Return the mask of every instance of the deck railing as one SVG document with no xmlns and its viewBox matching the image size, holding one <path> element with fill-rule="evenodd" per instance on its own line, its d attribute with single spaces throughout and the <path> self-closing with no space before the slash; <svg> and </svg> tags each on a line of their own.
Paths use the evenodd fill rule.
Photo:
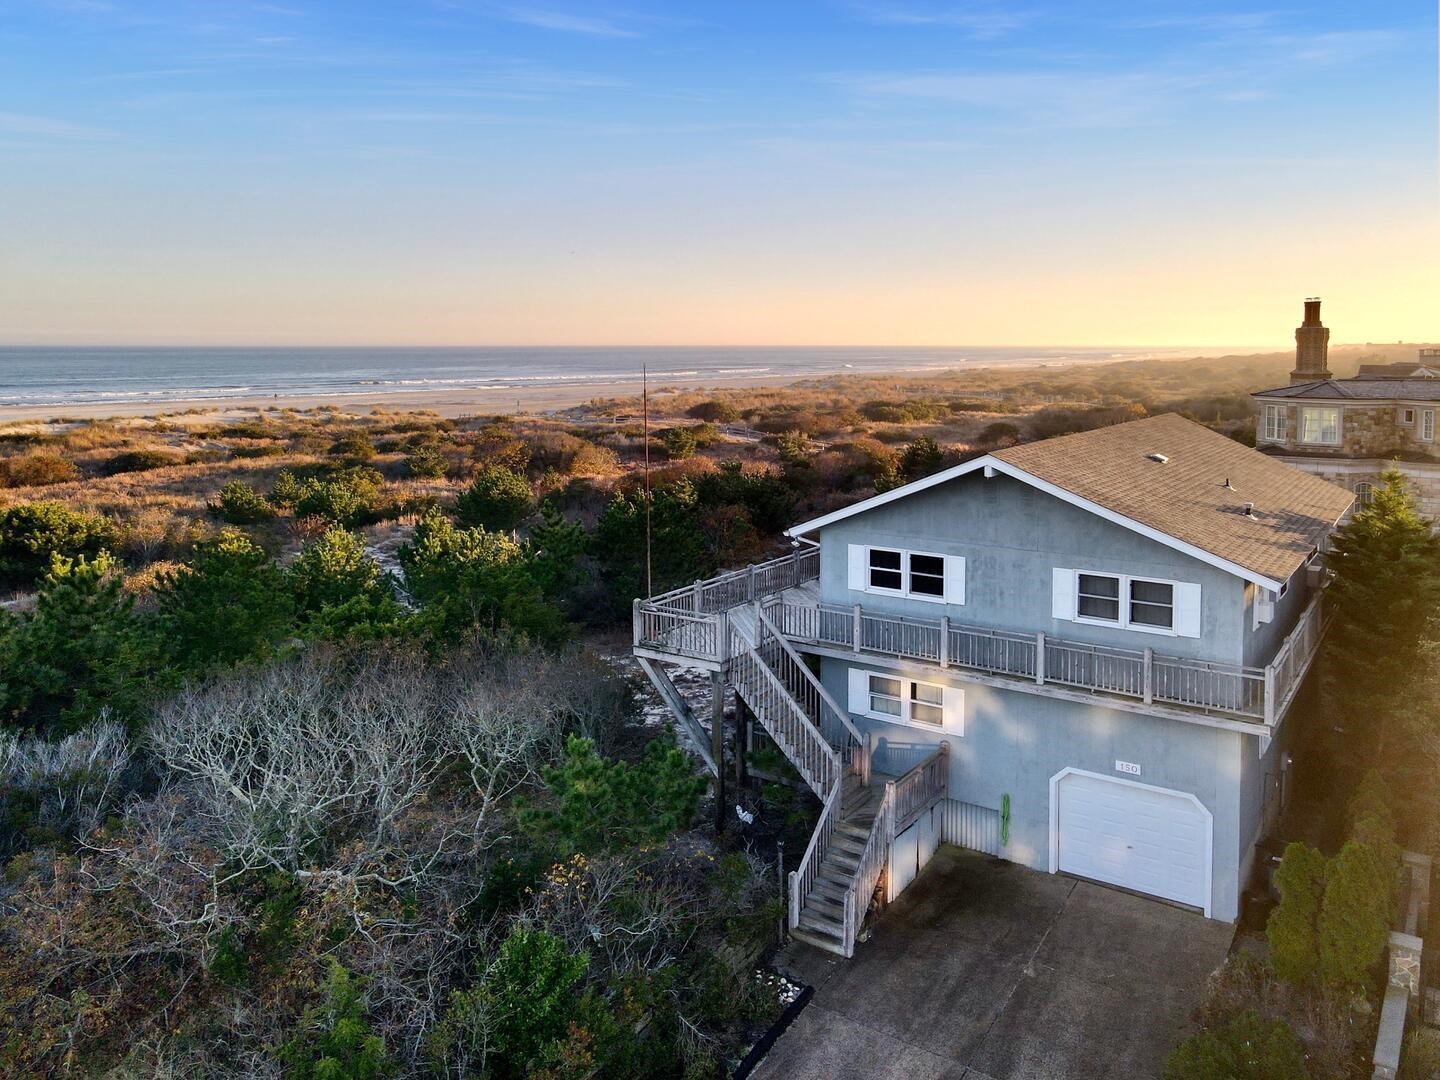
<svg viewBox="0 0 1440 1080">
<path fill-rule="evenodd" d="M 642 602 L 646 608 L 685 612 L 695 615 L 723 612 L 733 607 L 769 597 L 819 577 L 819 549 L 810 544 L 781 557 L 726 573 L 663 593 Z"/>
<path fill-rule="evenodd" d="M 1318 592 L 1267 667 L 1246 666 L 1167 655 L 1150 649 L 1123 649 L 1054 637 L 1043 633 L 1029 634 L 882 613 L 857 605 L 849 607 L 788 602 L 780 594 L 817 576 L 818 552 L 806 548 L 780 559 L 635 604 L 635 642 L 637 647 L 723 665 L 728 658 L 727 612 L 754 597 L 764 599 L 764 616 L 783 640 L 841 648 L 853 653 L 920 661 L 1086 691 L 1274 725 L 1287 712 L 1319 647 L 1326 625 Z"/>
<path fill-rule="evenodd" d="M 1130 650 L 1057 638 L 1042 633 L 1028 634 L 956 624 L 948 619 L 928 620 L 877 613 L 859 606 L 849 607 L 781 604 L 773 608 L 785 633 L 798 641 L 838 647 L 860 654 L 876 654 L 1021 678 L 1043 685 L 1055 684 L 1154 703 L 1172 704 L 1259 720 L 1265 717 L 1265 669 L 1156 654 L 1152 649 Z"/>
</svg>

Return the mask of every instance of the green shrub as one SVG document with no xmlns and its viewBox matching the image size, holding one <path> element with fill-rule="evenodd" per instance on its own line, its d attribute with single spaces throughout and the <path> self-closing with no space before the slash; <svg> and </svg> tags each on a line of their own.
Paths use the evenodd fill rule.
<svg viewBox="0 0 1440 1080">
<path fill-rule="evenodd" d="M 773 440 L 782 462 L 792 468 L 808 468 L 811 464 L 811 453 L 809 440 L 803 432 L 795 431 L 787 431 L 777 435 Z"/>
<path fill-rule="evenodd" d="M 976 441 L 982 445 L 997 445 L 1003 443 L 1012 443 L 1018 440 L 1021 434 L 1020 429 L 1016 424 L 1003 421 L 998 421 L 988 425 L 979 432 Z"/>
<path fill-rule="evenodd" d="M 209 511 L 232 525 L 252 524 L 271 519 L 275 516 L 275 510 L 261 493 L 242 481 L 234 480 L 222 486 L 215 501 L 209 505 Z"/>
<path fill-rule="evenodd" d="M 278 507 L 293 508 L 299 500 L 305 490 L 301 481 L 289 470 L 282 470 L 277 476 L 272 486 L 268 499 L 271 504 Z"/>
<path fill-rule="evenodd" d="M 394 1075 L 399 1071 L 381 1037 L 372 1031 L 364 1016 L 361 998 L 352 976 L 332 958 L 323 991 L 323 1004 L 307 1008 L 303 1013 L 296 1036 L 281 1049 L 280 1057 L 288 1067 L 290 1080 L 373 1080 Z"/>
<path fill-rule="evenodd" d="M 355 468 L 326 479 L 312 478 L 302 483 L 293 508 L 296 517 L 319 517 L 330 523 L 351 526 L 361 524 L 375 516 L 379 494 L 383 486 L 383 478 L 377 471 L 367 468 Z"/>
<path fill-rule="evenodd" d="M 588 956 L 571 953 L 561 938 L 540 929 L 516 925 L 502 943 L 499 954 L 474 987 L 453 994 L 448 1008 L 430 1039 L 432 1060 L 444 1074 L 482 1075 L 477 1066 L 484 1061 L 484 1076 L 505 1080 L 533 1075 L 552 1047 L 563 1036 L 576 1005 L 580 983 L 589 967 Z"/>
<path fill-rule="evenodd" d="M 104 551 L 93 558 L 52 556 L 51 569 L 39 585 L 35 610 L 0 626 L 0 655 L 5 656 L 0 672 L 0 720 L 56 737 L 79 729 L 109 710 L 118 721 L 133 722 L 139 714 L 141 704 L 164 680 L 155 673 L 152 641 L 134 610 L 134 598 L 124 592 L 118 563 Z"/>
<path fill-rule="evenodd" d="M 40 453 L 0 459 L 0 488 L 13 488 L 51 485 L 73 481 L 79 478 L 79 469 L 67 459 L 55 454 Z"/>
<path fill-rule="evenodd" d="M 1276 884 L 1281 894 L 1281 901 L 1270 914 L 1266 929 L 1271 963 L 1278 977 L 1299 987 L 1312 986 L 1319 974 L 1318 920 L 1324 887 L 1325 859 L 1322 853 L 1300 842 L 1292 842 L 1286 849 L 1276 873 Z"/>
<path fill-rule="evenodd" d="M 1264 1019 L 1252 1010 L 1214 1031 L 1204 1032 L 1185 1041 L 1169 1056 L 1164 1075 L 1166 1080 L 1310 1080 L 1303 1047 L 1296 1035 L 1283 1021 Z"/>
<path fill-rule="evenodd" d="M 375 446 L 367 436 L 358 432 L 348 434 L 343 436 L 331 445 L 329 452 L 332 456 L 340 457 L 348 461 L 362 463 L 373 459 L 377 452 Z"/>
<path fill-rule="evenodd" d="M 694 433 L 687 427 L 675 427 L 666 430 L 661 437 L 662 442 L 670 459 L 677 460 L 683 460 L 692 457 L 696 451 L 698 445 L 698 441 Z"/>
<path fill-rule="evenodd" d="M 241 533 L 227 530 L 213 539 L 197 543 L 187 563 L 177 570 L 159 575 L 155 590 L 161 624 L 173 659 L 181 668 L 196 668 L 218 663 L 230 663 L 273 655 L 294 629 L 293 602 L 284 575 L 266 553 Z"/>
<path fill-rule="evenodd" d="M 331 526 L 323 535 L 304 545 L 287 572 L 305 635 L 325 639 L 374 639 L 398 631 L 404 613 L 395 598 L 393 580 L 366 551 L 362 538 L 340 526 Z"/>
<path fill-rule="evenodd" d="M 740 420 L 740 412 L 732 405 L 725 402 L 712 400 L 698 403 L 686 410 L 686 414 L 691 418 L 721 424 L 732 424 Z"/>
<path fill-rule="evenodd" d="M 1371 847 L 1350 839 L 1326 867 L 1326 885 L 1318 922 L 1320 976 L 1329 986 L 1360 993 L 1368 986 L 1387 942 L 1394 901 L 1394 878 Z"/>
<path fill-rule="evenodd" d="M 181 455 L 166 451 L 142 449 L 133 451 L 122 452 L 107 459 L 102 466 L 103 473 L 108 476 L 157 469 L 180 463 L 183 459 Z"/>
<path fill-rule="evenodd" d="M 545 779 L 553 804 L 545 807 L 525 806 L 521 818 L 540 844 L 553 844 L 563 853 L 597 853 L 662 841 L 692 823 L 707 781 L 695 775 L 690 762 L 670 735 L 653 739 L 639 764 L 600 758 L 590 740 L 572 736 L 567 741 L 565 759 L 560 766 L 546 770 Z"/>
<path fill-rule="evenodd" d="M 926 477 L 940 470 L 944 463 L 944 455 L 937 443 L 928 436 L 921 436 L 907 445 L 900 455 L 899 470 L 906 480 L 912 481 Z"/>
<path fill-rule="evenodd" d="M 561 611 L 546 599 L 536 575 L 532 549 L 518 542 L 512 534 L 491 532 L 481 528 L 458 528 L 433 507 L 418 522 L 410 540 L 398 553 L 409 592 L 426 607 L 426 614 L 443 635 L 450 636 L 478 627 L 491 630 L 507 629 L 546 643 L 560 643 L 569 636 L 570 628 Z"/>
<path fill-rule="evenodd" d="M 15 586 L 29 585 L 48 570 L 53 555 L 68 558 L 83 556 L 93 558 L 113 541 L 115 529 L 110 521 L 95 514 L 74 510 L 58 502 L 37 502 L 17 505 L 0 510 L 0 584 Z"/>
<path fill-rule="evenodd" d="M 449 470 L 449 462 L 435 447 L 427 445 L 421 445 L 410 451 L 405 460 L 405 466 L 410 475 L 417 478 L 432 479 L 444 478 Z"/>
<path fill-rule="evenodd" d="M 468 489 L 458 497 L 455 516 L 461 524 L 493 530 L 513 529 L 533 511 L 533 501 L 530 486 L 525 477 L 514 471 L 500 466 L 487 466 L 482 468 Z"/>
</svg>

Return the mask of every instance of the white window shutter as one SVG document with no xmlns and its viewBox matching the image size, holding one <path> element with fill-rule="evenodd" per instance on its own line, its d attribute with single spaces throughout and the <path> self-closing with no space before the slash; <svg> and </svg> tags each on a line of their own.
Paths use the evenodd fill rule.
<svg viewBox="0 0 1440 1080">
<path fill-rule="evenodd" d="M 869 672 L 863 669 L 852 667 L 848 669 L 849 691 L 849 698 L 848 705 L 850 712 L 862 715 L 868 715 L 870 711 L 869 704 Z"/>
<path fill-rule="evenodd" d="M 965 694 L 962 688 L 945 686 L 943 690 L 943 705 L 944 727 L 946 731 L 962 736 L 965 734 L 965 718 L 964 714 Z"/>
<path fill-rule="evenodd" d="M 1074 621 L 1076 612 L 1076 570 L 1053 567 L 1052 600 L 1052 617 L 1057 620 Z"/>
<path fill-rule="evenodd" d="M 848 586 L 850 590 L 859 591 L 865 590 L 867 582 L 868 560 L 868 550 L 864 545 L 850 544 L 848 548 Z"/>
<path fill-rule="evenodd" d="M 1185 583 L 1176 583 L 1174 591 L 1174 626 L 1176 634 L 1182 637 L 1197 638 L 1201 637 L 1201 588 L 1199 584 Z"/>
<path fill-rule="evenodd" d="M 948 604 L 961 605 L 965 604 L 966 572 L 966 560 L 963 556 L 945 555 L 944 560 L 944 568 L 945 580 L 944 584 L 945 600 Z"/>
</svg>

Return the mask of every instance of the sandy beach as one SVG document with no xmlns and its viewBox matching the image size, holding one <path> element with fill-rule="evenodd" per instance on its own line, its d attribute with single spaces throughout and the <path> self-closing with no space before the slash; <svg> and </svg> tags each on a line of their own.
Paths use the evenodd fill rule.
<svg viewBox="0 0 1440 1080">
<path fill-rule="evenodd" d="M 337 408 L 347 413 L 427 410 L 449 418 L 480 414 L 550 414 L 594 402 L 638 398 L 641 389 L 634 379 L 610 383 L 554 384 L 540 383 L 502 389 L 465 389 L 456 387 L 314 395 L 299 393 L 256 394 L 227 398 L 168 398 L 162 401 L 113 402 L 64 405 L 0 405 L 0 424 L 69 419 L 175 416 L 179 414 L 201 414 L 216 418 L 232 418 L 269 409 Z M 925 367 L 822 375 L 777 373 L 718 377 L 652 379 L 649 393 L 660 398 L 669 393 L 785 386 L 803 382 L 874 378 L 891 374 L 898 380 L 1002 368 L 1015 371 L 1067 368 L 1124 362 L 1120 360 L 1053 359 L 1029 362 L 971 362 L 944 369 Z M 1150 353 L 1150 359 L 1178 360 L 1230 351 L 1192 349 Z"/>
</svg>

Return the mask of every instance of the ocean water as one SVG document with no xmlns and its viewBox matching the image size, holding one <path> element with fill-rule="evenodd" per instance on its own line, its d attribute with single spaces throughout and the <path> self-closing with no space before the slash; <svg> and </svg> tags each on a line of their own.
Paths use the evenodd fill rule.
<svg viewBox="0 0 1440 1080">
<path fill-rule="evenodd" d="M 274 396 L 335 397 L 434 391 L 502 391 L 541 387 L 596 387 L 597 397 L 608 387 L 637 390 L 646 366 L 652 385 L 716 385 L 763 376 L 806 378 L 828 375 L 951 369 L 969 364 L 1073 362 L 1140 358 L 1154 354 L 1142 350 L 997 348 L 486 348 L 216 347 L 116 348 L 0 347 L 0 407 L 52 407 L 206 401 Z"/>
</svg>

